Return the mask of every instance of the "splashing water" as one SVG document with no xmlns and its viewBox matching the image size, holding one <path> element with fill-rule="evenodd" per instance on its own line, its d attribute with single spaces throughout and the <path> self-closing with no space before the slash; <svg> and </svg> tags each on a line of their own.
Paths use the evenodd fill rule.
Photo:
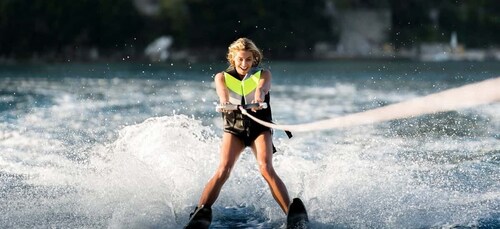
<svg viewBox="0 0 500 229">
<path fill-rule="evenodd" d="M 213 112 L 216 98 L 209 76 L 201 73 L 183 72 L 176 69 L 166 71 L 152 70 L 145 74 L 166 75 L 164 79 L 144 76 L 133 69 L 116 71 L 111 76 L 99 77 L 99 69 L 86 75 L 89 67 L 85 65 L 83 73 L 73 66 L 66 71 L 71 77 L 60 76 L 55 70 L 33 71 L 40 75 L 0 76 L 0 185 L 0 228 L 181 228 L 187 221 L 189 213 L 197 202 L 203 187 L 219 163 L 220 117 Z M 273 159 L 276 170 L 285 183 L 292 197 L 301 197 L 308 209 L 312 228 L 443 228 L 466 227 L 494 228 L 500 226 L 500 150 L 500 104 L 495 103 L 466 109 L 346 128 L 296 133 L 294 138 L 288 140 L 279 130 L 274 133 L 274 142 L 278 150 Z M 413 85 L 404 79 L 387 77 L 373 85 L 365 83 L 372 81 L 371 77 L 355 72 L 345 78 L 332 75 L 333 71 L 322 65 L 318 68 L 308 67 L 326 76 L 310 82 L 303 82 L 307 75 L 294 70 L 298 77 L 284 79 L 277 65 L 273 71 L 273 114 L 278 124 L 320 120 L 336 114 L 340 117 L 385 105 L 407 101 L 435 91 L 427 88 L 434 83 L 444 89 L 464 85 L 463 81 L 433 76 Z M 213 228 L 284 228 L 285 219 L 259 172 L 253 155 L 247 151 L 240 158 L 214 207 Z M 52 79 L 40 77 L 44 74 L 54 75 Z"/>
</svg>

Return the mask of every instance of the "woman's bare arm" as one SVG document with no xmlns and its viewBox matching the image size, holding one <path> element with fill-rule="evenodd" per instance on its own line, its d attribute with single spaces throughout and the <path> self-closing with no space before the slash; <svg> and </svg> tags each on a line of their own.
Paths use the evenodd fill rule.
<svg viewBox="0 0 500 229">
<path fill-rule="evenodd" d="M 255 94 L 254 102 L 263 102 L 265 99 L 265 95 L 270 91 L 271 87 L 271 72 L 267 70 L 263 70 L 261 74 L 261 77 L 257 86 Z"/>
<path fill-rule="evenodd" d="M 225 80 L 224 75 L 221 71 L 220 73 L 217 73 L 214 78 L 216 88 L 216 92 L 219 98 L 219 100 L 220 104 L 224 104 L 229 102 L 229 93 L 225 83 Z"/>
</svg>

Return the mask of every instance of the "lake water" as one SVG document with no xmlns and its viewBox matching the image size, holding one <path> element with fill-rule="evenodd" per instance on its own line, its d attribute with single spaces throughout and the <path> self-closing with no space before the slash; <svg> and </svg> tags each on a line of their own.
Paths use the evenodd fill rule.
<svg viewBox="0 0 500 229">
<path fill-rule="evenodd" d="M 191 64 L 187 63 L 149 64 L 122 63 L 106 64 L 69 64 L 0 66 L 0 228 L 180 228 L 187 222 L 189 213 L 198 201 L 203 187 L 217 166 L 222 123 L 214 105 L 217 100 L 212 75 L 224 69 L 226 64 Z M 291 197 L 300 197 L 307 207 L 312 228 L 500 228 L 500 103 L 460 110 L 341 129 L 296 133 L 291 140 L 281 131 L 274 131 L 274 143 L 278 149 L 273 162 L 278 173 L 286 184 Z M 280 124 L 299 124 L 355 113 L 479 81 L 500 76 L 500 64 L 496 62 L 447 62 L 439 63 L 378 61 L 272 62 L 264 64 L 273 72 L 272 103 L 274 121 Z M 211 228 L 284 228 L 286 220 L 259 172 L 253 154 L 247 149 L 240 158 L 213 209 L 214 219 Z"/>
</svg>

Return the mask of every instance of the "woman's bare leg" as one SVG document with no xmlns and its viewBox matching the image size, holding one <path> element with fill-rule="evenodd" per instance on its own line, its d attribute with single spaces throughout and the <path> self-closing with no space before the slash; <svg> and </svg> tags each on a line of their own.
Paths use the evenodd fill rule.
<svg viewBox="0 0 500 229">
<path fill-rule="evenodd" d="M 221 146 L 220 157 L 220 161 L 219 165 L 212 178 L 208 182 L 205 187 L 201 197 L 199 201 L 198 206 L 204 205 L 209 207 L 215 202 L 219 195 L 221 189 L 226 180 L 228 179 L 231 171 L 236 161 L 241 153 L 245 147 L 242 141 L 235 136 L 229 133 L 224 132 Z"/>
<path fill-rule="evenodd" d="M 273 196 L 286 215 L 288 212 L 288 208 L 290 201 L 288 193 L 286 187 L 275 171 L 273 167 L 272 162 L 273 150 L 272 139 L 270 131 L 265 131 L 257 137 L 252 145 L 252 149 L 256 156 L 259 166 L 262 175 L 268 184 L 271 190 Z"/>
</svg>

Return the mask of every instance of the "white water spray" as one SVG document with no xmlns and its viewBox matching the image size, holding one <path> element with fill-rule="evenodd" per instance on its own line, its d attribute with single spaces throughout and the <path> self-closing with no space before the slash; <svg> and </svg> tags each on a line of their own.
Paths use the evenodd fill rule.
<svg viewBox="0 0 500 229">
<path fill-rule="evenodd" d="M 488 104 L 500 101 L 500 77 L 451 89 L 406 101 L 366 111 L 339 117 L 304 124 L 290 125 L 278 125 L 260 120 L 254 117 L 245 110 L 240 107 L 241 112 L 260 124 L 271 128 L 299 132 L 341 128 L 360 125 L 369 124 L 385 121 L 419 116 L 421 115 L 454 110 L 467 108 L 480 105 Z"/>
</svg>

